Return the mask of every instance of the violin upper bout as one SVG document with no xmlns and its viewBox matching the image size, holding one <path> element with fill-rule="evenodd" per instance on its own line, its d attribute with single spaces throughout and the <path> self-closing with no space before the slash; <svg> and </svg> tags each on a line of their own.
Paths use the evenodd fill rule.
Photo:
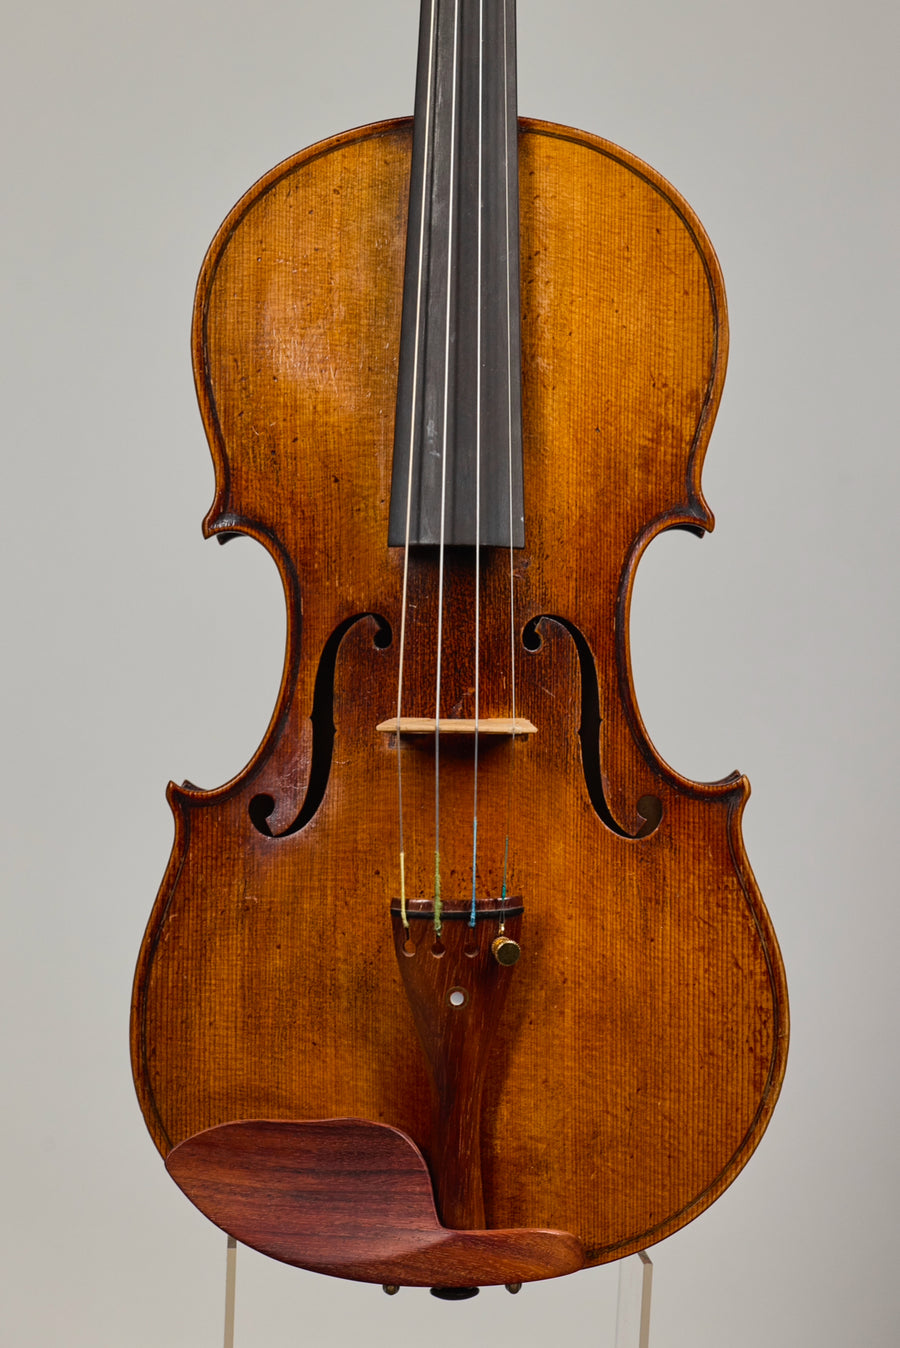
<svg viewBox="0 0 900 1348">
<path fill-rule="evenodd" d="M 526 522 L 531 549 L 541 556 L 542 578 L 560 596 L 574 592 L 591 600 L 579 606 L 576 620 L 595 661 L 601 696 L 600 752 L 609 811 L 627 834 L 642 829 L 638 799 L 697 787 L 669 769 L 650 744 L 636 702 L 630 664 L 628 615 L 635 570 L 644 549 L 658 533 L 675 526 L 707 533 L 715 522 L 701 491 L 701 470 L 724 382 L 728 342 L 727 309 L 721 271 L 710 241 L 692 209 L 661 175 L 633 155 L 597 137 L 540 122 L 524 122 L 520 146 L 523 326 L 523 409 L 525 444 Z"/>
<path fill-rule="evenodd" d="M 409 121 L 394 121 L 358 129 L 309 148 L 278 165 L 246 194 L 225 220 L 210 247 L 197 285 L 192 337 L 195 383 L 216 472 L 216 496 L 206 522 L 207 533 L 220 529 L 220 516 L 243 515 L 280 538 L 301 572 L 331 540 L 374 527 L 385 540 L 397 370 L 411 134 Z M 361 459 L 376 470 L 375 490 L 360 479 Z M 356 510 L 366 500 L 367 513 Z"/>
</svg>

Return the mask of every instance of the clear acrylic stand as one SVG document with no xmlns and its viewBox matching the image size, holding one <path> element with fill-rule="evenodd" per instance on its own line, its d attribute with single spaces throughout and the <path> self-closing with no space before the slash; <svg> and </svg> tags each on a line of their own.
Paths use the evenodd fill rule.
<svg viewBox="0 0 900 1348">
<path fill-rule="evenodd" d="M 227 1239 L 226 1263 L 225 1299 L 224 1348 L 233 1348 L 234 1342 L 235 1297 L 237 1244 L 234 1238 L 229 1235 Z"/>
<path fill-rule="evenodd" d="M 615 1343 L 615 1348 L 649 1348 L 649 1335 L 653 1264 L 645 1252 L 620 1260 Z"/>
<path fill-rule="evenodd" d="M 620 1261 L 615 1339 L 615 1348 L 649 1348 L 649 1331 L 653 1264 L 644 1251 Z M 236 1261 L 237 1246 L 235 1239 L 228 1235 L 226 1259 L 224 1348 L 234 1348 Z"/>
</svg>

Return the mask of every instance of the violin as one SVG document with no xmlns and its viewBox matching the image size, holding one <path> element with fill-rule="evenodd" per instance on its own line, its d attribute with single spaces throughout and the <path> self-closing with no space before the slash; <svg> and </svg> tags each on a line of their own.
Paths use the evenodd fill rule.
<svg viewBox="0 0 900 1348">
<path fill-rule="evenodd" d="M 286 1263 L 340 1277 L 463 1295 L 466 1288 L 556 1277 L 642 1250 L 697 1217 L 731 1183 L 757 1146 L 777 1100 L 787 1054 L 788 1000 L 778 944 L 740 837 L 746 778 L 696 784 L 664 763 L 649 740 L 635 698 L 629 651 L 629 603 L 641 554 L 663 529 L 711 530 L 699 476 L 724 381 L 728 326 L 720 266 L 697 216 L 665 179 L 633 155 L 591 134 L 516 116 L 514 0 L 422 0 L 414 118 L 371 124 L 305 149 L 264 175 L 232 210 L 212 242 L 198 282 L 193 323 L 193 371 L 217 482 L 204 533 L 221 541 L 245 534 L 270 551 L 283 583 L 288 620 L 281 690 L 263 742 L 245 769 L 218 790 L 169 785 L 176 840 L 138 958 L 132 1013 L 133 1074 L 145 1121 L 173 1179 L 197 1207 L 236 1239 Z"/>
</svg>

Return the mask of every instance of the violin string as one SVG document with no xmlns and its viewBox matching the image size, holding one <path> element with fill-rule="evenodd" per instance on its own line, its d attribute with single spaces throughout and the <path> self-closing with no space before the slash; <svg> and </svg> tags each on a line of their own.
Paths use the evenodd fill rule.
<svg viewBox="0 0 900 1348">
<path fill-rule="evenodd" d="M 429 170 L 431 116 L 433 100 L 433 75 L 435 48 L 437 0 L 432 0 L 431 8 L 427 74 L 421 209 L 418 247 L 417 292 L 412 379 L 409 451 L 403 572 L 396 722 L 397 726 L 396 741 L 400 863 L 401 917 L 404 928 L 409 931 L 406 897 L 402 759 L 400 726 L 402 709 L 408 597 L 413 471 L 417 417 L 419 362 L 422 306 L 424 283 L 424 250 L 427 189 Z"/>
<path fill-rule="evenodd" d="M 508 873 L 516 751 L 516 662 L 513 529 L 513 378 L 520 378 L 520 371 L 512 369 L 513 339 L 513 323 L 519 321 L 518 306 L 513 304 L 510 261 L 511 248 L 519 243 L 510 239 L 510 159 L 509 90 L 507 15 L 508 5 L 503 3 L 504 145 L 506 244 L 507 345 L 508 442 L 509 566 L 510 642 L 510 679 L 513 732 L 510 744 L 501 900 L 505 905 L 508 895 Z M 518 154 L 518 139 L 516 135 L 513 152 Z M 500 927 L 501 935 L 505 929 L 505 916 Z"/>
<path fill-rule="evenodd" d="M 476 926 L 477 897 L 477 862 L 480 687 L 480 597 L 481 551 L 480 523 L 481 513 L 481 407 L 482 385 L 482 288 L 483 172 L 483 79 L 484 59 L 483 36 L 484 15 L 483 0 L 479 2 L 479 15 L 478 148 L 477 202 L 477 294 L 476 317 L 476 401 L 475 434 L 476 463 L 475 470 L 475 585 L 474 608 L 474 707 L 473 822 L 470 927 Z"/>
<path fill-rule="evenodd" d="M 459 0 L 454 1 L 454 32 L 452 61 L 449 181 L 446 313 L 445 330 L 442 457 L 441 476 L 441 503 L 439 547 L 438 613 L 435 697 L 435 862 L 434 885 L 434 928 L 436 936 L 440 936 L 442 925 L 442 913 L 440 863 L 440 724 L 445 542 L 446 486 L 449 426 L 449 390 L 452 264 L 454 240 L 455 170 L 459 22 Z"/>
</svg>

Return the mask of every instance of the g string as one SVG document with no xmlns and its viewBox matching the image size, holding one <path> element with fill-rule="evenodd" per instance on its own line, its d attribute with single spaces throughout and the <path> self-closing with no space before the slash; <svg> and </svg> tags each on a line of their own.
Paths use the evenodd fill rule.
<svg viewBox="0 0 900 1348">
<path fill-rule="evenodd" d="M 417 290 L 412 385 L 412 401 L 413 415 L 410 420 L 410 435 L 401 610 L 401 622 L 397 700 L 397 731 L 396 738 L 399 838 L 399 864 L 401 899 L 401 915 L 404 928 L 409 931 L 405 878 L 405 854 L 401 734 L 399 728 L 402 712 L 410 550 L 412 494 L 416 419 L 415 412 L 418 397 L 420 340 L 425 277 L 424 260 L 426 211 L 421 212 L 418 246 Z M 431 2 L 426 107 L 425 154 L 423 158 L 423 197 L 427 185 L 429 166 L 429 152 L 433 99 L 433 87 L 437 8 L 437 0 Z"/>
</svg>

